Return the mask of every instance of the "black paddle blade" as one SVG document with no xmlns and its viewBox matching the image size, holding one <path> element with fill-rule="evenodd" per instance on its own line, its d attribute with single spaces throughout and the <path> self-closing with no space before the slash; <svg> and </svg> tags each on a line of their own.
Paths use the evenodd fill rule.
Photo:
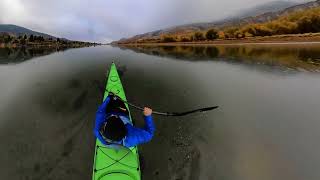
<svg viewBox="0 0 320 180">
<path fill-rule="evenodd" d="M 194 113 L 199 112 L 204 112 L 212 110 L 217 108 L 220 106 L 212 106 L 214 107 L 209 107 L 197 109 L 189 111 L 177 113 L 168 113 L 168 116 L 183 116 Z"/>
<path fill-rule="evenodd" d="M 219 108 L 219 106 L 215 106 L 213 107 L 209 107 L 200 109 L 200 112 L 210 111 L 211 110 Z"/>
</svg>

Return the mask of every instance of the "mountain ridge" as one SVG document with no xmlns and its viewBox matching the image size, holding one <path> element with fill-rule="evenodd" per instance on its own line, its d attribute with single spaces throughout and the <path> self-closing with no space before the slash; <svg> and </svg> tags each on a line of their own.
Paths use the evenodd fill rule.
<svg viewBox="0 0 320 180">
<path fill-rule="evenodd" d="M 252 23 L 261 23 L 273 20 L 279 17 L 296 11 L 309 9 L 320 6 L 320 0 L 315 0 L 317 1 L 313 1 L 292 6 L 279 11 L 273 12 L 266 12 L 255 16 L 251 16 L 243 18 L 231 18 L 223 20 L 213 22 L 201 23 L 194 23 L 182 25 L 175 26 L 163 29 L 136 35 L 132 37 L 128 38 L 123 38 L 120 40 L 112 42 L 116 44 L 119 43 L 129 43 L 136 42 L 140 40 L 149 39 L 159 39 L 160 36 L 164 35 L 168 35 L 178 33 L 185 33 L 206 30 L 213 28 L 220 29 L 225 27 L 234 26 L 239 26 Z"/>
<path fill-rule="evenodd" d="M 45 38 L 50 38 L 55 39 L 58 37 L 44 33 L 36 31 L 34 31 L 30 29 L 20 26 L 12 24 L 0 24 L 0 33 L 6 33 L 17 36 L 21 36 L 25 35 L 30 36 L 30 35 L 41 36 Z"/>
</svg>

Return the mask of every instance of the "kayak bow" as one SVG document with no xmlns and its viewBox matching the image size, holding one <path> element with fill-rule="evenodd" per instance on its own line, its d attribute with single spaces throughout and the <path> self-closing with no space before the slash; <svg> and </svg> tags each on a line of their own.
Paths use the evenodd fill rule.
<svg viewBox="0 0 320 180">
<path fill-rule="evenodd" d="M 131 148 L 121 147 L 116 149 L 110 148 L 104 145 L 96 138 L 95 153 L 93 167 L 93 173 L 92 180 L 141 180 L 141 172 L 140 167 L 138 150 L 137 146 Z M 109 92 L 118 95 L 121 99 L 126 100 L 126 96 L 119 76 L 116 67 L 114 63 L 112 63 L 109 73 L 105 92 L 103 100 L 107 97 Z M 128 111 L 130 107 L 126 104 Z M 131 122 L 133 121 L 130 115 L 129 115 Z"/>
</svg>

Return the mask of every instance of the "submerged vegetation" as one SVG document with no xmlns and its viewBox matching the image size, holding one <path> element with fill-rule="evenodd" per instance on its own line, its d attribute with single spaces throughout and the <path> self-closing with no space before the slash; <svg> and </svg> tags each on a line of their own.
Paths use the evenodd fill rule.
<svg viewBox="0 0 320 180">
<path fill-rule="evenodd" d="M 160 43 L 183 42 L 207 42 L 217 40 L 235 40 L 254 39 L 264 37 L 270 37 L 277 36 L 278 40 L 283 35 L 291 35 L 292 38 L 297 34 L 316 33 L 320 33 L 320 7 L 309 9 L 299 11 L 295 11 L 281 16 L 274 20 L 262 23 L 251 23 L 241 24 L 237 26 L 230 26 L 217 29 L 213 28 L 203 31 L 184 32 L 182 33 L 179 32 L 167 34 L 164 33 L 157 38 L 150 38 L 136 39 L 132 41 L 119 42 L 119 44 L 142 43 Z M 319 34 L 316 34 L 317 37 Z M 310 36 L 309 39 L 305 40 L 310 40 Z"/>
</svg>

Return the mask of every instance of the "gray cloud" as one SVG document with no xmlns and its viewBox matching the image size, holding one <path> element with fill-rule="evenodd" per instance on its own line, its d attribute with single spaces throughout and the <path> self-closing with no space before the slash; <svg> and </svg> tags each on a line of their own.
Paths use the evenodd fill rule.
<svg viewBox="0 0 320 180">
<path fill-rule="evenodd" d="M 264 0 L 260 1 L 252 0 L 160 0 L 156 1 L 144 0 L 119 0 L 115 1 L 107 0 L 34 0 L 0 0 L 0 23 L 15 24 L 61 37 L 80 40 L 105 42 L 118 39 L 122 37 L 126 37 L 145 32 L 182 24 L 196 22 L 212 21 L 227 17 L 235 14 L 243 9 L 274 0 Z"/>
</svg>

